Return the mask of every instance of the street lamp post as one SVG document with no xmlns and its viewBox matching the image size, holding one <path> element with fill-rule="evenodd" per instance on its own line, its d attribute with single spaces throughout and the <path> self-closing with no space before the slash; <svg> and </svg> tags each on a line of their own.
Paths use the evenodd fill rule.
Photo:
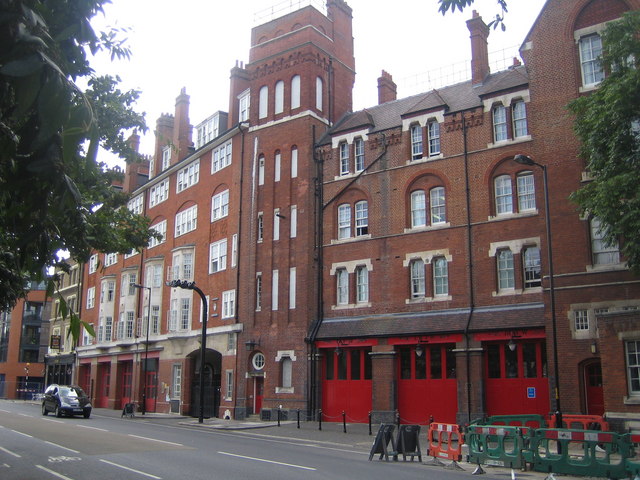
<svg viewBox="0 0 640 480">
<path fill-rule="evenodd" d="M 514 161 L 520 164 L 530 166 L 537 166 L 542 170 L 543 176 L 543 183 L 545 203 L 545 219 L 547 242 L 547 254 L 549 278 L 550 307 L 551 311 L 552 329 L 552 343 L 553 351 L 555 384 L 554 387 L 556 406 L 556 410 L 555 415 L 557 428 L 562 428 L 562 414 L 560 396 L 558 355 L 557 334 L 557 325 L 555 303 L 554 272 L 553 266 L 552 243 L 550 209 L 548 186 L 547 167 L 534 161 L 526 155 L 519 154 L 514 156 Z"/>
<path fill-rule="evenodd" d="M 147 374 L 148 358 L 150 318 L 151 296 L 151 287 L 147 287 L 142 285 L 136 284 L 132 284 L 133 287 L 139 289 L 148 289 L 147 321 L 146 328 L 145 356 L 145 360 L 143 370 L 143 381 L 142 402 L 141 413 L 145 416 L 146 410 L 146 402 L 147 380 Z"/>
<path fill-rule="evenodd" d="M 203 424 L 204 414 L 204 374 L 205 366 L 206 344 L 206 335 L 208 310 L 207 299 L 201 289 L 196 286 L 195 282 L 191 282 L 178 280 L 174 280 L 167 282 L 167 286 L 178 288 L 194 290 L 200 295 L 202 302 L 202 320 L 201 343 L 201 355 L 200 373 L 199 386 L 200 390 L 199 395 L 199 417 L 198 422 Z"/>
</svg>

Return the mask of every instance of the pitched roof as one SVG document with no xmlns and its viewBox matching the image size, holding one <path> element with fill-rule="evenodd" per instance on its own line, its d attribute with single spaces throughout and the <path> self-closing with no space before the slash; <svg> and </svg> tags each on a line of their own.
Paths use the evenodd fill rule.
<svg viewBox="0 0 640 480">
<path fill-rule="evenodd" d="M 519 87 L 525 87 L 528 83 L 528 77 L 525 66 L 518 66 L 488 76 L 482 85 L 473 86 L 471 80 L 452 85 L 366 108 L 360 111 L 346 114 L 320 139 L 319 144 L 329 143 L 332 136 L 340 133 L 368 127 L 370 133 L 384 131 L 401 125 L 404 118 L 431 110 L 444 109 L 446 113 L 452 113 L 482 106 L 483 99 L 507 90 Z"/>
<path fill-rule="evenodd" d="M 339 338 L 352 338 L 415 335 L 440 334 L 462 332 L 466 329 L 470 308 L 453 309 L 381 315 L 330 318 L 323 320 L 315 340 L 329 340 Z M 474 332 L 511 328 L 516 329 L 539 328 L 545 325 L 543 303 L 477 307 L 474 311 L 470 331 Z"/>
</svg>

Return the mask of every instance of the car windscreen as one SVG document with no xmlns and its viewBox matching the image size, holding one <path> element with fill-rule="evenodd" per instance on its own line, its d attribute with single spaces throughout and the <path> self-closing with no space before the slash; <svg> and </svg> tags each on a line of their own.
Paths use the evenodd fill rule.
<svg viewBox="0 0 640 480">
<path fill-rule="evenodd" d="M 60 388 L 59 392 L 61 396 L 66 397 L 76 397 L 74 398 L 82 397 L 84 396 L 84 392 L 79 388 L 75 387 L 60 387 Z"/>
</svg>

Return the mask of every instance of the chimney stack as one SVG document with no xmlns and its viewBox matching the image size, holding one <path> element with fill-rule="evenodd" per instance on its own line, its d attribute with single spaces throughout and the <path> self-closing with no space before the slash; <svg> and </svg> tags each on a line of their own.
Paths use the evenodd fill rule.
<svg viewBox="0 0 640 480">
<path fill-rule="evenodd" d="M 382 104 L 388 102 L 393 101 L 397 99 L 397 85 L 393 81 L 392 76 L 387 72 L 383 70 L 381 75 L 378 79 L 378 104 Z"/>
<path fill-rule="evenodd" d="M 487 41 L 490 30 L 476 11 L 474 9 L 472 18 L 466 22 L 470 32 L 472 55 L 471 65 L 472 75 L 472 85 L 478 85 L 482 84 L 490 72 L 488 58 L 488 48 Z"/>
</svg>

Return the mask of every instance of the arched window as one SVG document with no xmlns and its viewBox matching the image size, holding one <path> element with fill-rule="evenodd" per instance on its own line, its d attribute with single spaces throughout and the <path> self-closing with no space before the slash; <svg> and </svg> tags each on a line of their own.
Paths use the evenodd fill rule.
<svg viewBox="0 0 640 480">
<path fill-rule="evenodd" d="M 284 107 L 284 82 L 281 80 L 275 84 L 275 111 L 274 109 L 275 114 L 283 113 Z"/>
<path fill-rule="evenodd" d="M 368 201 L 360 201 L 355 204 L 355 235 L 357 236 L 368 235 Z"/>
<path fill-rule="evenodd" d="M 295 109 L 300 107 L 300 82 L 301 80 L 299 75 L 295 75 L 291 81 L 291 109 Z"/>
<path fill-rule="evenodd" d="M 411 149 L 412 147 L 411 156 L 412 160 L 417 160 L 422 158 L 423 154 L 423 139 L 422 128 L 419 124 L 411 125 L 410 131 L 411 137 Z"/>
<path fill-rule="evenodd" d="M 292 388 L 292 361 L 290 357 L 283 357 L 281 360 L 281 373 L 282 379 L 281 386 L 284 388 Z"/>
<path fill-rule="evenodd" d="M 267 117 L 268 111 L 268 86 L 262 86 L 259 92 L 259 118 L 263 118 Z"/>
<path fill-rule="evenodd" d="M 322 111 L 323 109 L 323 81 L 321 77 L 317 77 L 316 80 L 316 109 Z"/>
</svg>

